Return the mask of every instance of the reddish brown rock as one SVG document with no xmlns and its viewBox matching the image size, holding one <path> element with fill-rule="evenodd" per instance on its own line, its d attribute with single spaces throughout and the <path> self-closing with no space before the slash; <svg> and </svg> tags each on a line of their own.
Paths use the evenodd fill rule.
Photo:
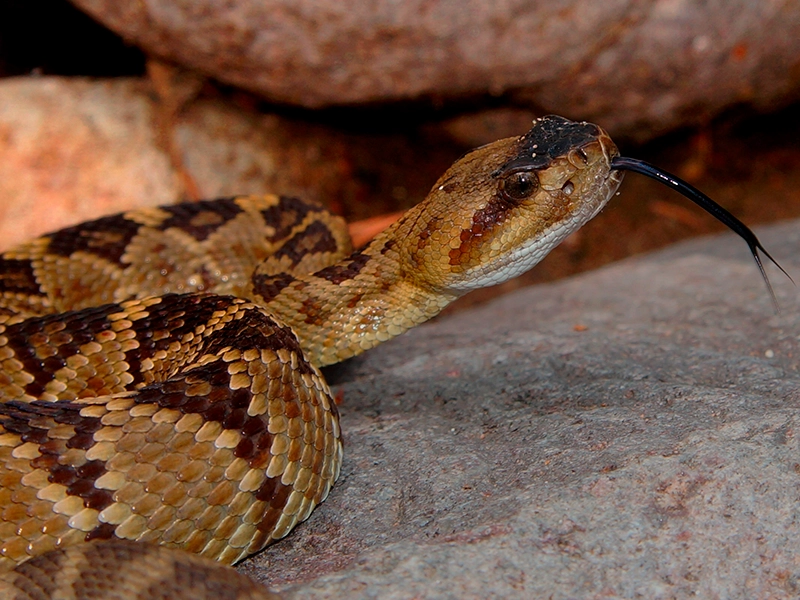
<svg viewBox="0 0 800 600">
<path fill-rule="evenodd" d="M 157 100 L 151 85 L 145 80 L 119 79 L 102 81 L 74 78 L 9 78 L 0 83 L 0 251 L 40 233 L 118 211 L 191 199 L 258 193 L 290 194 L 322 202 L 353 219 L 398 209 L 400 200 L 407 207 L 424 197 L 431 184 L 461 151 L 453 149 L 423 153 L 398 136 L 359 136 L 250 109 L 214 98 L 190 99 L 180 109 Z"/>
<path fill-rule="evenodd" d="M 129 81 L 98 84 L 85 81 L 42 78 L 4 79 L 0 85 L 0 195 L 0 249 L 5 249 L 20 241 L 55 228 L 125 208 L 172 201 L 179 195 L 179 186 L 166 155 L 156 148 L 151 123 L 151 103 L 141 86 Z"/>
<path fill-rule="evenodd" d="M 680 125 L 701 122 L 730 104 L 745 103 L 764 109 L 797 97 L 800 80 L 800 5 L 787 2 L 648 0 L 641 2 L 581 2 L 577 0 L 485 2 L 481 0 L 411 0 L 401 3 L 385 0 L 360 3 L 321 2 L 317 0 L 243 0 L 221 3 L 211 0 L 155 0 L 146 3 L 129 0 L 74 0 L 75 4 L 150 53 L 174 61 L 231 84 L 256 92 L 273 101 L 315 107 L 327 105 L 391 101 L 422 96 L 443 97 L 505 93 L 548 112 L 596 121 L 612 131 L 643 139 Z"/>
</svg>

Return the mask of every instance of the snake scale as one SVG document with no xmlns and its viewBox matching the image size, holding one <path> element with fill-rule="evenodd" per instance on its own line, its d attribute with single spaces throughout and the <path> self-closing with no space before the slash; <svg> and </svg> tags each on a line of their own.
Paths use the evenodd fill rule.
<svg viewBox="0 0 800 600">
<path fill-rule="evenodd" d="M 0 255 L 0 565 L 0 594 L 4 598 L 267 598 L 271 595 L 230 569 L 221 569 L 205 559 L 231 564 L 285 536 L 327 496 L 340 471 L 342 448 L 336 405 L 318 368 L 352 357 L 433 317 L 454 299 L 471 290 L 505 281 L 533 267 L 556 245 L 599 212 L 623 180 L 616 145 L 599 126 L 552 116 L 537 119 L 528 134 L 495 142 L 464 155 L 436 182 L 427 198 L 362 249 L 352 251 L 343 221 L 316 204 L 279 196 L 240 197 L 133 211 L 62 229 Z"/>
</svg>

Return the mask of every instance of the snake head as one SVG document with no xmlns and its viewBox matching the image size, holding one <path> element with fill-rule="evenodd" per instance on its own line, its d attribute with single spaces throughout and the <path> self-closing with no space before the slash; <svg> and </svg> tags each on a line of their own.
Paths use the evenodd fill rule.
<svg viewBox="0 0 800 600">
<path fill-rule="evenodd" d="M 606 132 L 594 124 L 570 121 L 559 116 L 547 116 L 536 120 L 531 130 L 524 136 L 499 140 L 468 153 L 453 165 L 434 185 L 424 206 L 409 212 L 399 225 L 409 246 L 406 267 L 425 287 L 454 295 L 506 281 L 532 268 L 566 237 L 596 215 L 615 192 L 622 179 L 622 173 L 611 168 L 611 160 L 620 153 Z"/>
</svg>

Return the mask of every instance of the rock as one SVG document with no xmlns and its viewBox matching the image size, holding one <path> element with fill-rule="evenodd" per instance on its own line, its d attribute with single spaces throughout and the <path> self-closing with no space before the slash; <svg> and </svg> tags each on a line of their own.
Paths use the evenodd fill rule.
<svg viewBox="0 0 800 600">
<path fill-rule="evenodd" d="M 0 81 L 0 195 L 0 246 L 3 250 L 20 241 L 52 229 L 127 207 L 142 206 L 162 201 L 172 201 L 179 196 L 179 186 L 166 155 L 155 147 L 151 123 L 151 103 L 140 86 L 130 81 L 117 81 L 97 84 L 86 81 L 70 81 L 54 78 L 13 78 Z"/>
<path fill-rule="evenodd" d="M 745 0 L 702 2 L 674 0 L 590 3 L 575 1 L 486 3 L 481 0 L 413 0 L 401 3 L 385 0 L 357 4 L 314 0 L 243 0 L 221 3 L 211 0 L 155 0 L 146 3 L 129 0 L 73 0 L 76 5 L 151 54 L 174 61 L 223 81 L 258 93 L 272 101 L 309 107 L 399 100 L 424 96 L 437 98 L 507 93 L 542 110 L 603 123 L 613 133 L 645 139 L 678 126 L 703 122 L 730 104 L 746 103 L 763 110 L 799 97 L 800 7 L 792 3 L 756 3 Z"/>
<path fill-rule="evenodd" d="M 297 531 L 241 566 L 242 571 L 282 588 L 289 598 L 673 598 L 791 598 L 800 595 L 798 493 L 800 486 L 800 305 L 795 287 L 772 272 L 782 312 L 776 315 L 747 250 L 738 238 L 726 236 L 690 242 L 564 281 L 526 289 L 484 306 L 424 325 L 328 373 L 342 399 L 341 412 L 346 445 L 343 475 L 328 499 Z M 759 231 L 765 246 L 795 277 L 800 271 L 800 220 Z"/>
<path fill-rule="evenodd" d="M 19 78 L 0 81 L 0 196 L 9 200 L 0 207 L 0 238 L 3 250 L 20 241 L 66 225 L 128 209 L 176 202 L 182 199 L 273 192 L 293 194 L 322 201 L 353 191 L 344 143 L 325 128 L 293 123 L 275 116 L 245 111 L 222 101 L 203 99 L 190 102 L 171 123 L 160 121 L 159 104 L 146 81 L 134 79 L 95 81 L 72 78 Z"/>
<path fill-rule="evenodd" d="M 44 232 L 118 211 L 191 199 L 258 193 L 292 194 L 323 202 L 353 219 L 410 206 L 424 197 L 433 182 L 464 149 L 432 144 L 421 151 L 409 141 L 397 135 L 352 135 L 324 126 L 258 112 L 220 99 L 204 97 L 191 100 L 180 110 L 158 101 L 147 81 L 135 79 L 92 80 L 75 78 L 7 78 L 0 82 L 0 223 L 0 250 Z"/>
</svg>

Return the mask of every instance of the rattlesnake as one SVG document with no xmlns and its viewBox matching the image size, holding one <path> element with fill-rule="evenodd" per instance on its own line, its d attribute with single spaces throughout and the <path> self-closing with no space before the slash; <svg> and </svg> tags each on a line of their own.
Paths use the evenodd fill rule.
<svg viewBox="0 0 800 600">
<path fill-rule="evenodd" d="M 50 597 L 48 590 L 84 590 L 77 596 L 113 597 L 90 586 L 119 571 L 118 558 L 140 565 L 149 556 L 161 567 L 145 567 L 147 589 L 180 589 L 158 582 L 209 567 L 197 559 L 138 544 L 108 541 L 120 538 L 177 547 L 229 565 L 284 536 L 326 497 L 340 470 L 342 448 L 336 406 L 318 368 L 352 357 L 436 315 L 452 300 L 473 289 L 499 283 L 530 269 L 562 240 L 598 213 L 620 185 L 622 175 L 616 146 L 600 127 L 552 116 L 538 119 L 527 135 L 498 141 L 464 155 L 436 182 L 427 198 L 363 249 L 351 251 L 343 222 L 316 204 L 279 196 L 241 197 L 134 211 L 67 228 L 12 249 L 0 257 L 0 454 L 0 567 L 7 569 L 50 550 L 68 549 L 26 562 L 0 580 L 0 591 L 11 597 Z M 748 229 L 722 211 L 744 230 L 752 250 L 761 248 Z M 267 593 L 242 583 L 242 598 Z M 138 597 L 126 587 L 118 598 Z M 52 581 L 54 571 L 66 579 Z"/>
</svg>

